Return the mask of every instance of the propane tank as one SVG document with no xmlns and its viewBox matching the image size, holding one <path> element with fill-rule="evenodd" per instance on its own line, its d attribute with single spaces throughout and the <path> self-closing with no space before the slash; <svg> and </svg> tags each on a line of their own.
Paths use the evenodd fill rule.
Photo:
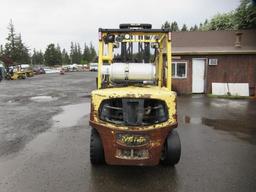
<svg viewBox="0 0 256 192">
<path fill-rule="evenodd" d="M 109 72 L 110 80 L 117 83 L 119 82 L 128 81 L 136 82 L 137 81 L 154 81 L 155 79 L 155 65 L 151 63 L 114 63 L 109 66 Z"/>
</svg>

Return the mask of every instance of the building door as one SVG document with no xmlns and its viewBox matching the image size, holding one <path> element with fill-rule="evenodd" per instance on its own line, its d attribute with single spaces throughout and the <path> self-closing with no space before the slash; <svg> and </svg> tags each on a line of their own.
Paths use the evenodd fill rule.
<svg viewBox="0 0 256 192">
<path fill-rule="evenodd" d="M 205 81 L 204 77 L 205 71 L 205 60 L 203 59 L 193 59 L 192 62 L 192 93 L 204 93 L 204 85 Z"/>
</svg>

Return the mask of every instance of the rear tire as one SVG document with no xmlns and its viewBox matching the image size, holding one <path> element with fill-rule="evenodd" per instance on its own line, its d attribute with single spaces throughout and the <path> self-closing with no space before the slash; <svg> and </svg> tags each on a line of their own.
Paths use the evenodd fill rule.
<svg viewBox="0 0 256 192">
<path fill-rule="evenodd" d="M 173 166 L 179 162 L 181 154 L 181 144 L 179 136 L 177 132 L 178 131 L 172 130 L 168 135 L 165 142 L 164 149 L 161 159 L 161 164 L 166 165 Z"/>
<path fill-rule="evenodd" d="M 90 158 L 91 164 L 96 165 L 103 164 L 105 163 L 104 150 L 102 144 L 101 139 L 99 135 L 99 134 L 95 128 L 92 128 L 91 130 L 90 147 Z"/>
<path fill-rule="evenodd" d="M 19 77 L 19 78 L 24 79 L 25 79 L 27 78 L 27 74 L 25 74 L 27 73 L 23 74 L 20 76 Z"/>
</svg>

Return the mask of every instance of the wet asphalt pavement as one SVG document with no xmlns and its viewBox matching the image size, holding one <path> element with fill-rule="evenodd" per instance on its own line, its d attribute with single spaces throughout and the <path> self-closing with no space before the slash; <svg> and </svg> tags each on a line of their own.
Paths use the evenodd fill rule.
<svg viewBox="0 0 256 192">
<path fill-rule="evenodd" d="M 182 144 L 182 154 L 180 163 L 174 168 L 165 166 L 147 167 L 103 166 L 91 167 L 89 157 L 89 145 L 90 129 L 88 122 L 90 106 L 89 101 L 89 92 L 95 88 L 95 73 L 87 73 L 69 73 L 62 76 L 58 74 L 52 74 L 36 76 L 30 79 L 13 81 L 4 81 L 0 83 L 0 192 L 51 192 L 122 191 L 215 191 L 239 191 L 252 192 L 256 190 L 256 100 L 233 100 L 209 98 L 201 95 L 183 96 L 178 98 L 178 104 L 179 132 Z"/>
</svg>

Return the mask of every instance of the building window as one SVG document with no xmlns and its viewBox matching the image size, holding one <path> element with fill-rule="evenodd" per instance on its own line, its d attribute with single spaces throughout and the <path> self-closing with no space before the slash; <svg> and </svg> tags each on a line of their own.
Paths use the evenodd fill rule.
<svg viewBox="0 0 256 192">
<path fill-rule="evenodd" d="M 218 63 L 218 59 L 209 59 L 209 65 L 217 65 Z"/>
<path fill-rule="evenodd" d="M 172 65 L 172 78 L 187 78 L 187 62 L 173 62 Z"/>
</svg>

